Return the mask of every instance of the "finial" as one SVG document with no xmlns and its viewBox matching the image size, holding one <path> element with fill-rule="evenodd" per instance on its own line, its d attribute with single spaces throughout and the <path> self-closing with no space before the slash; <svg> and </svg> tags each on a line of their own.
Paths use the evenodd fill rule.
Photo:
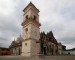
<svg viewBox="0 0 75 60">
<path fill-rule="evenodd" d="M 32 3 L 32 1 L 29 2 Z"/>
</svg>

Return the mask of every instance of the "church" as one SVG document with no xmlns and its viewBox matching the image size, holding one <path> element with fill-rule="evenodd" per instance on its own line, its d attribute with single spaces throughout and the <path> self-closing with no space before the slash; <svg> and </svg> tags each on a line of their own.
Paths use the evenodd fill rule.
<svg viewBox="0 0 75 60">
<path fill-rule="evenodd" d="M 39 8 L 38 10 L 32 2 L 31 2 L 24 8 L 23 12 L 25 13 L 23 14 L 24 18 L 23 21 L 21 25 L 22 27 L 22 29 L 23 33 L 22 31 L 23 34 L 19 36 L 16 40 L 12 41 L 11 45 L 9 46 L 11 53 L 11 55 L 15 55 L 28 56 L 35 56 L 40 54 L 43 55 L 54 55 L 63 54 L 62 51 L 66 49 L 66 46 L 65 46 L 60 43 L 58 43 L 54 36 L 52 31 L 51 31 L 46 34 L 43 32 L 40 33 L 40 27 L 41 25 L 39 21 L 39 11 L 40 13 Z"/>
</svg>

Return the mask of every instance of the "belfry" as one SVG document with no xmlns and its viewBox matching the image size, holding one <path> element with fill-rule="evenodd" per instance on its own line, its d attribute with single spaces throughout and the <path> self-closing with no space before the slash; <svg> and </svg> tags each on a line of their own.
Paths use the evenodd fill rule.
<svg viewBox="0 0 75 60">
<path fill-rule="evenodd" d="M 20 55 L 25 56 L 33 56 L 39 54 L 40 48 L 40 44 L 36 42 L 39 42 L 40 36 L 40 28 L 38 28 L 42 25 L 39 23 L 39 13 L 38 15 L 39 11 L 31 2 L 30 2 L 23 11 L 24 13 L 23 17 L 24 15 L 24 19 L 21 25 L 22 25 L 23 29 L 23 36 L 22 34 L 23 39 L 22 44 L 22 54 Z"/>
</svg>

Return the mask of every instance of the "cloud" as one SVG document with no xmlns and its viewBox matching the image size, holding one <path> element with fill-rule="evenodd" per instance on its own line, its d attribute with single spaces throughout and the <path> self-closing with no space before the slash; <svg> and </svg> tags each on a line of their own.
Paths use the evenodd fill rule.
<svg viewBox="0 0 75 60">
<path fill-rule="evenodd" d="M 39 15 L 39 19 L 41 24 L 40 30 L 42 31 L 49 32 L 51 30 L 53 31 L 54 35 L 58 42 L 60 42 L 65 45 L 68 47 L 66 48 L 71 48 L 75 47 L 75 42 L 74 44 L 75 40 L 75 37 L 74 39 L 75 35 L 75 27 L 74 29 L 75 23 L 75 0 L 40 0 L 42 1 L 38 0 L 6 0 L 7 1 L 3 0 L 2 1 L 0 0 L 0 46 L 7 46 L 5 45 L 9 46 L 11 42 L 11 41 L 15 40 L 13 39 L 18 37 L 16 36 L 20 36 L 18 35 L 22 34 L 22 30 L 21 23 L 23 20 L 23 11 L 22 11 L 27 5 L 30 1 L 32 1 L 32 2 L 40 11 Z M 3 43 L 7 42 L 6 43 L 6 44 Z M 8 42 L 9 44 L 7 44 Z"/>
</svg>

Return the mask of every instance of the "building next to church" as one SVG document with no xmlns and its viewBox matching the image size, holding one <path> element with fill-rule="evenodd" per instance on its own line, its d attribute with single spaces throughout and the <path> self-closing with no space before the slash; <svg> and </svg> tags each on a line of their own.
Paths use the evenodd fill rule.
<svg viewBox="0 0 75 60">
<path fill-rule="evenodd" d="M 0 56 L 10 55 L 10 49 L 8 48 L 0 47 Z"/>
<path fill-rule="evenodd" d="M 68 49 L 63 51 L 63 54 L 68 55 L 75 55 L 75 48 L 71 48 L 73 49 Z"/>
<path fill-rule="evenodd" d="M 23 21 L 21 25 L 22 25 L 23 33 L 20 37 L 17 38 L 17 40 L 12 42 L 10 46 L 11 51 L 12 53 L 10 54 L 14 55 L 12 54 L 16 55 L 29 56 L 34 56 L 39 54 L 50 55 L 62 54 L 63 46 L 62 44 L 57 42 L 57 41 L 53 35 L 52 31 L 48 32 L 50 33 L 45 34 L 44 32 L 40 33 L 40 28 L 41 24 L 39 22 L 39 10 L 34 6 L 35 5 L 30 2 L 23 11 L 25 13 L 23 14 L 24 18 Z"/>
</svg>

